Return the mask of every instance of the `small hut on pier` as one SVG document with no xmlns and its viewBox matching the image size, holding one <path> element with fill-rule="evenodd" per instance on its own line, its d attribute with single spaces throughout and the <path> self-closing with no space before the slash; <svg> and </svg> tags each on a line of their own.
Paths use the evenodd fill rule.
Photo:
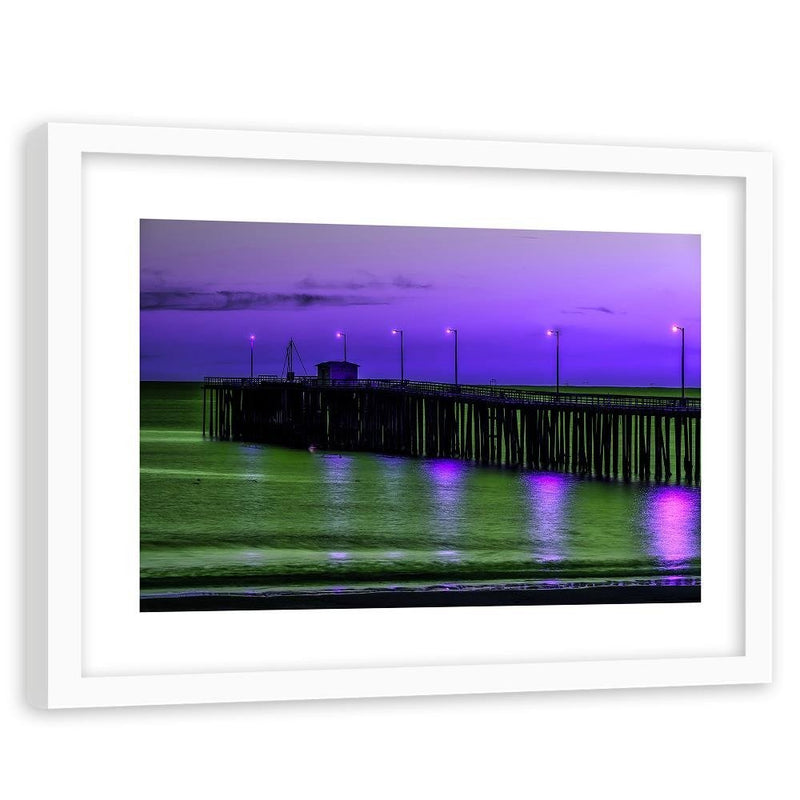
<svg viewBox="0 0 800 800">
<path fill-rule="evenodd" d="M 319 384 L 328 385 L 341 381 L 353 381 L 358 380 L 358 371 L 359 365 L 355 363 L 347 361 L 325 361 L 317 364 L 317 376 Z"/>
</svg>

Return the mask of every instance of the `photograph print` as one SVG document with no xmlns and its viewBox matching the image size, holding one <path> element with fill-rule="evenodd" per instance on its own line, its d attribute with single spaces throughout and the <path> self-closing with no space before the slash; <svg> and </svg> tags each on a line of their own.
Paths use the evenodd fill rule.
<svg viewBox="0 0 800 800">
<path fill-rule="evenodd" d="M 701 240 L 695 234 L 568 231 L 145 219 L 140 221 L 140 609 L 147 612 L 288 609 L 700 602 L 701 597 L 700 526 L 701 425 Z"/>
</svg>

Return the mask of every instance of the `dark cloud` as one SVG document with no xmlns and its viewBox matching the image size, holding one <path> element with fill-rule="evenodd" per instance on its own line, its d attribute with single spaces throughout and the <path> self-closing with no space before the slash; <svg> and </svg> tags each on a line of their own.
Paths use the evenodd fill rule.
<svg viewBox="0 0 800 800">
<path fill-rule="evenodd" d="M 418 282 L 401 275 L 399 275 L 393 279 L 392 286 L 402 289 L 428 289 L 432 288 L 432 283 L 426 283 Z"/>
<path fill-rule="evenodd" d="M 387 286 L 384 282 L 373 280 L 324 281 L 318 281 L 312 278 L 307 277 L 300 281 L 296 284 L 297 288 L 311 291 L 320 290 L 345 290 L 356 291 L 366 289 L 381 288 Z"/>
<path fill-rule="evenodd" d="M 431 289 L 433 284 L 416 281 L 403 275 L 398 275 L 390 281 L 381 280 L 368 274 L 366 278 L 337 281 L 320 281 L 307 277 L 297 283 L 297 288 L 308 290 L 340 290 L 357 291 L 367 289 L 395 288 L 402 289 Z"/>
<path fill-rule="evenodd" d="M 140 293 L 140 307 L 142 311 L 157 310 L 216 311 L 254 310 L 279 307 L 290 307 L 305 308 L 315 306 L 387 305 L 387 300 L 360 296 L 330 295 L 306 292 L 286 293 L 260 293 L 244 291 L 230 291 L 198 292 L 174 290 L 155 290 Z"/>
<path fill-rule="evenodd" d="M 614 314 L 614 311 L 604 306 L 582 306 L 576 308 L 580 311 L 593 311 L 608 314 Z"/>
</svg>

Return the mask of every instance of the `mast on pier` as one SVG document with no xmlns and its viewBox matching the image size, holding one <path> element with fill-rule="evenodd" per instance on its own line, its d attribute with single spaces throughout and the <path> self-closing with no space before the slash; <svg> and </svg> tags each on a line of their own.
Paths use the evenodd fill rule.
<svg viewBox="0 0 800 800">
<path fill-rule="evenodd" d="M 292 337 L 289 342 L 286 348 L 283 371 L 282 375 L 285 376 L 286 380 L 291 382 L 295 380 L 294 361 L 294 356 L 296 355 L 305 374 L 305 367 Z"/>
</svg>

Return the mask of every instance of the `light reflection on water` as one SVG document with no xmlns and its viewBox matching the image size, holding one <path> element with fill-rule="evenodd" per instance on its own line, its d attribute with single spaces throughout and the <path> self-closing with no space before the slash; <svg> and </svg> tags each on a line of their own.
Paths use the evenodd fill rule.
<svg viewBox="0 0 800 800">
<path fill-rule="evenodd" d="M 332 454 L 208 441 L 189 435 L 190 424 L 180 424 L 180 435 L 153 435 L 155 412 L 150 411 L 148 436 L 141 441 L 141 572 L 144 585 L 176 588 L 197 586 L 312 587 L 328 590 L 367 586 L 453 586 L 474 583 L 501 585 L 527 580 L 556 585 L 585 580 L 680 582 L 700 576 L 700 492 L 699 488 L 580 479 L 570 475 L 483 468 L 462 461 L 394 458 L 363 453 Z"/>
<path fill-rule="evenodd" d="M 327 523 L 334 530 L 346 532 L 348 528 L 349 509 L 353 487 L 352 476 L 353 458 L 348 456 L 334 456 L 324 455 L 321 457 L 323 482 L 327 493 Z M 334 560 L 342 560 L 347 557 L 345 553 L 338 552 L 329 556 Z"/>
<path fill-rule="evenodd" d="M 654 486 L 645 494 L 644 505 L 644 515 L 647 532 L 648 552 L 664 567 L 679 566 L 693 559 L 699 558 L 699 539 L 694 532 L 699 529 L 699 507 L 695 490 L 686 487 L 674 486 Z"/>
<path fill-rule="evenodd" d="M 522 476 L 530 511 L 530 527 L 529 531 L 532 547 L 532 556 L 536 560 L 543 563 L 562 561 L 566 555 L 566 542 L 567 536 L 565 508 L 570 501 L 572 483 L 564 476 L 552 473 L 529 473 Z"/>
<path fill-rule="evenodd" d="M 462 555 L 457 546 L 460 538 L 463 518 L 463 496 L 465 489 L 465 479 L 469 466 L 464 462 L 448 459 L 428 460 L 422 462 L 423 473 L 427 476 L 433 501 L 434 524 L 431 528 L 431 537 L 435 550 L 435 556 L 439 562 L 448 564 L 459 563 L 462 559 Z"/>
</svg>

